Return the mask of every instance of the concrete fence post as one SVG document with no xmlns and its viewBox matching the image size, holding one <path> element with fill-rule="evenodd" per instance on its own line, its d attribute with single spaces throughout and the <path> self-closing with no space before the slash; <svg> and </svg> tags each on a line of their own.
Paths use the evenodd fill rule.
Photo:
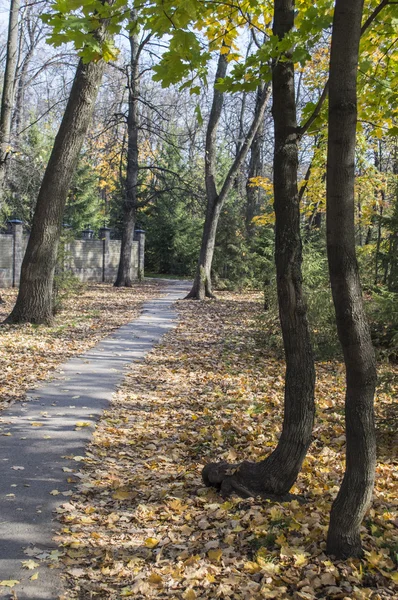
<svg viewBox="0 0 398 600">
<path fill-rule="evenodd" d="M 21 269 L 23 257 L 23 222 L 19 220 L 16 219 L 9 221 L 13 238 L 12 268 L 12 287 L 16 287 L 20 284 L 20 279 Z"/>
<path fill-rule="evenodd" d="M 103 244 L 102 265 L 102 282 L 108 281 L 109 277 L 110 250 L 110 228 L 106 227 L 99 228 L 99 237 L 101 241 L 102 239 Z"/>
</svg>

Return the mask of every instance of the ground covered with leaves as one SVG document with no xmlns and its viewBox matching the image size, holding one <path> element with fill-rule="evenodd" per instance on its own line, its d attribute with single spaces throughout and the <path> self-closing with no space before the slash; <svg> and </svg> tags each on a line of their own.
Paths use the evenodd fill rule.
<svg viewBox="0 0 398 600">
<path fill-rule="evenodd" d="M 268 346 L 261 319 L 262 307 L 258 296 L 225 294 L 217 301 L 179 303 L 180 325 L 168 334 L 142 365 L 131 371 L 99 425 L 79 471 L 71 473 L 70 482 L 77 482 L 78 492 L 59 508 L 60 529 L 58 538 L 68 590 L 63 598 L 115 600 L 124 597 L 186 600 L 223 598 L 232 600 L 289 599 L 366 599 L 381 600 L 397 598 L 397 478 L 392 403 L 398 387 L 397 368 L 381 366 L 380 386 L 376 401 L 379 453 L 374 501 L 362 529 L 365 556 L 363 560 L 334 561 L 324 553 L 330 506 L 338 490 L 344 470 L 344 369 L 339 362 L 317 363 L 317 418 L 312 445 L 293 491 L 305 500 L 277 503 L 256 499 L 244 500 L 234 497 L 225 501 L 212 489 L 202 487 L 201 470 L 208 460 L 259 460 L 274 448 L 281 428 L 284 364 Z"/>
<path fill-rule="evenodd" d="M 138 317 L 143 301 L 160 295 L 163 285 L 152 281 L 146 281 L 142 283 L 134 283 L 132 288 L 115 288 L 109 284 L 93 284 L 80 286 L 78 292 L 64 299 L 62 309 L 57 315 L 52 327 L 29 325 L 0 325 L 0 410 L 6 408 L 10 402 L 23 398 L 26 391 L 34 387 L 42 381 L 47 380 L 57 366 L 74 355 L 82 353 L 93 346 L 102 338 L 118 327 Z M 14 305 L 17 291 L 12 289 L 2 289 L 0 294 L 5 303 L 0 305 L 0 323 L 8 316 Z"/>
</svg>

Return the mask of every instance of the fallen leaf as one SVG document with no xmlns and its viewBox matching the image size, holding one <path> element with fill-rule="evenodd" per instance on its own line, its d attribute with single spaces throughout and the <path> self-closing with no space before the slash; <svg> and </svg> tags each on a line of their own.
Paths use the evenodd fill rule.
<svg viewBox="0 0 398 600">
<path fill-rule="evenodd" d="M 35 561 L 31 559 L 26 561 L 21 561 L 22 563 L 23 568 L 25 568 L 31 570 L 35 569 L 35 568 L 39 567 L 39 563 L 35 562 Z"/>
</svg>

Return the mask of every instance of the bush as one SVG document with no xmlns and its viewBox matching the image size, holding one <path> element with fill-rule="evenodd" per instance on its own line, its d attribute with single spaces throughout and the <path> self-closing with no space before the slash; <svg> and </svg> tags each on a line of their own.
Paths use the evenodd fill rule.
<svg viewBox="0 0 398 600">
<path fill-rule="evenodd" d="M 398 358 L 398 293 L 389 291 L 386 287 L 380 287 L 375 288 L 367 301 L 366 306 L 369 318 L 373 342 L 381 357 L 396 361 Z"/>
</svg>

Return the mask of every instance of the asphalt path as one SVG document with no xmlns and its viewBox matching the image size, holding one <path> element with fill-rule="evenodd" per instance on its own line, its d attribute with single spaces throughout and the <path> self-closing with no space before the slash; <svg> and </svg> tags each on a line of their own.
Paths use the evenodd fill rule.
<svg viewBox="0 0 398 600">
<path fill-rule="evenodd" d="M 0 598 L 11 598 L 21 600 L 57 600 L 62 597 L 62 583 L 57 565 L 58 549 L 52 539 L 57 527 L 54 511 L 67 500 L 74 486 L 67 481 L 73 469 L 79 468 L 79 458 L 85 455 L 85 448 L 91 437 L 95 424 L 108 406 L 117 387 L 123 380 L 126 368 L 142 361 L 164 334 L 176 325 L 177 317 L 172 304 L 186 295 L 190 288 L 189 282 L 173 282 L 169 281 L 162 297 L 145 303 L 141 315 L 130 323 L 121 327 L 86 353 L 72 359 L 57 369 L 53 380 L 27 393 L 26 401 L 15 404 L 0 415 L 0 581 L 20 581 L 13 588 L 0 585 Z M 25 561 L 32 561 L 40 566 L 28 570 Z"/>
</svg>

